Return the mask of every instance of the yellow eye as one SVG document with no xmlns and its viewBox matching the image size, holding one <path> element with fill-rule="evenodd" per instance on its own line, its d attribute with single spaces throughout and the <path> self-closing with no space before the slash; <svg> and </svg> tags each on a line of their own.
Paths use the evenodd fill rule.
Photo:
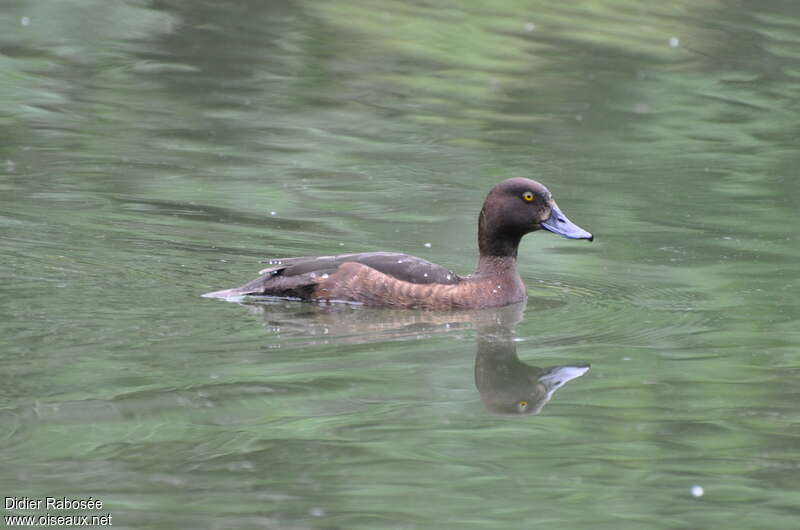
<svg viewBox="0 0 800 530">
<path fill-rule="evenodd" d="M 525 200 L 527 202 L 531 202 L 535 199 L 535 195 L 533 193 L 529 192 L 524 192 L 522 196 L 523 200 Z"/>
<path fill-rule="evenodd" d="M 527 409 L 528 405 L 528 402 L 523 400 L 517 403 L 517 407 L 519 411 L 523 411 Z"/>
</svg>

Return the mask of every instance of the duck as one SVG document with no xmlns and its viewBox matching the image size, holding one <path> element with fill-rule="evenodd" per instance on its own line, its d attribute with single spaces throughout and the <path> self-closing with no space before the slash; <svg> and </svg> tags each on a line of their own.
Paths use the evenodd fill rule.
<svg viewBox="0 0 800 530">
<path fill-rule="evenodd" d="M 478 263 L 473 273 L 462 277 L 449 269 L 418 257 L 396 252 L 369 252 L 324 256 L 293 257 L 269 260 L 269 266 L 259 272 L 259 277 L 239 287 L 206 293 L 203 297 L 228 299 L 249 296 L 262 296 L 321 303 L 342 302 L 374 307 L 433 310 L 476 309 L 505 306 L 527 300 L 527 291 L 517 268 L 518 247 L 524 235 L 538 231 L 546 231 L 566 238 L 593 241 L 594 236 L 571 221 L 564 215 L 547 187 L 532 179 L 517 177 L 501 181 L 488 192 L 478 217 Z"/>
</svg>

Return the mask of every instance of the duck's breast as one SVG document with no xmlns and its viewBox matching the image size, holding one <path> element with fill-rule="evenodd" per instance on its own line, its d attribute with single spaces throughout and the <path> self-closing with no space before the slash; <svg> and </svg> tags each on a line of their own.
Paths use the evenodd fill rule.
<svg viewBox="0 0 800 530">
<path fill-rule="evenodd" d="M 334 273 L 319 279 L 312 296 L 319 300 L 358 302 L 369 306 L 403 308 L 442 309 L 465 309 L 501 306 L 524 300 L 525 296 L 524 285 L 520 290 L 521 282 L 516 275 L 510 278 L 500 277 L 466 278 L 455 284 L 421 284 L 404 281 L 362 264 L 352 262 L 341 264 Z"/>
</svg>

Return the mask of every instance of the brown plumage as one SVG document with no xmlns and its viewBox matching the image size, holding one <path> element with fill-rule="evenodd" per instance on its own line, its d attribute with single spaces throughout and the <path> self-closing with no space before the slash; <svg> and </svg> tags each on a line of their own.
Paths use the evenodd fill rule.
<svg viewBox="0 0 800 530">
<path fill-rule="evenodd" d="M 525 296 L 525 288 L 518 274 L 488 275 L 478 278 L 467 278 L 453 284 L 431 283 L 423 284 L 400 280 L 358 262 L 348 262 L 343 264 L 331 275 L 317 283 L 311 296 L 312 299 L 334 301 L 357 301 L 366 305 L 399 308 L 440 309 L 461 309 L 502 305 L 523 300 Z M 503 303 L 493 303 L 501 293 L 514 293 Z"/>
<path fill-rule="evenodd" d="M 247 295 L 271 296 L 321 302 L 341 301 L 381 307 L 433 309 L 459 309 L 496 307 L 522 301 L 526 298 L 526 289 L 516 269 L 517 248 L 522 237 L 529 232 L 544 229 L 568 238 L 593 240 L 593 236 L 570 222 L 559 209 L 547 188 L 533 180 L 516 178 L 501 182 L 489 192 L 479 216 L 478 243 L 480 254 L 476 271 L 468 277 L 460 277 L 450 270 L 417 257 L 398 253 L 378 252 L 316 257 L 290 258 L 270 261 L 270 267 L 261 271 L 260 277 L 240 287 L 205 294 L 206 297 L 223 298 Z"/>
</svg>

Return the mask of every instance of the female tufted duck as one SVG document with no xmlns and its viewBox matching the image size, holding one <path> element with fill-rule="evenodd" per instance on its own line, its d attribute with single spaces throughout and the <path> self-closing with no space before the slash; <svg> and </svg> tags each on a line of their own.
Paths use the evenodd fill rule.
<svg viewBox="0 0 800 530">
<path fill-rule="evenodd" d="M 470 309 L 502 306 L 526 299 L 526 290 L 516 266 L 518 244 L 525 234 L 543 229 L 567 238 L 593 240 L 593 236 L 568 220 L 561 211 L 545 186 L 531 179 L 511 178 L 498 184 L 488 193 L 479 216 L 478 241 L 480 255 L 475 273 L 462 278 L 450 270 L 417 257 L 399 253 L 375 252 L 315 257 L 297 257 L 270 261 L 270 267 L 261 271 L 258 278 L 237 288 L 207 293 L 204 297 L 221 298 L 248 295 L 270 296 L 322 302 L 341 301 L 380 307 L 433 309 Z"/>
</svg>

